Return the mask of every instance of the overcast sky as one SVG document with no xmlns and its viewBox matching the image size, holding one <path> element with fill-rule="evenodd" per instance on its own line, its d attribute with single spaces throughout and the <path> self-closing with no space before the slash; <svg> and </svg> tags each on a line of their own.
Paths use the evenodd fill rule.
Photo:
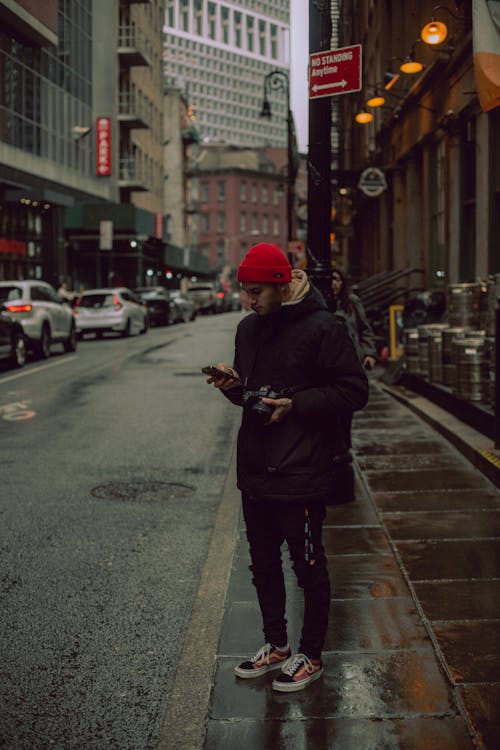
<svg viewBox="0 0 500 750">
<path fill-rule="evenodd" d="M 309 4 L 307 0 L 291 0 L 291 86 L 291 107 L 294 117 L 299 148 L 300 152 L 306 152 L 308 144 L 308 92 L 307 71 L 309 51 L 308 16 Z"/>
</svg>

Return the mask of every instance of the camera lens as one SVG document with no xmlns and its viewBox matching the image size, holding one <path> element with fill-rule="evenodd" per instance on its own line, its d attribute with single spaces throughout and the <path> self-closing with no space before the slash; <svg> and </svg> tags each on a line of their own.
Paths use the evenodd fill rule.
<svg viewBox="0 0 500 750">
<path fill-rule="evenodd" d="M 251 410 L 253 415 L 257 419 L 262 422 L 267 422 L 270 418 L 272 414 L 272 411 L 267 404 L 259 400 L 253 405 Z"/>
</svg>

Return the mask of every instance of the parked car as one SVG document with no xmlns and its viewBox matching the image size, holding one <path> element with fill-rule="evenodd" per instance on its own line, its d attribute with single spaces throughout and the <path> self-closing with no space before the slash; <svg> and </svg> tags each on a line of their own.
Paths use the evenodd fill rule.
<svg viewBox="0 0 500 750">
<path fill-rule="evenodd" d="M 197 315 L 197 309 L 193 300 L 186 294 L 178 290 L 169 290 L 169 296 L 174 305 L 176 313 L 176 322 L 184 322 L 193 321 Z"/>
<path fill-rule="evenodd" d="M 242 301 L 242 295 L 240 290 L 234 290 L 229 293 L 230 297 L 230 311 L 239 311 L 243 308 Z"/>
<path fill-rule="evenodd" d="M 187 295 L 194 303 L 198 312 L 202 314 L 212 314 L 216 312 L 219 304 L 214 286 L 211 282 L 199 282 L 195 283 L 191 283 L 187 290 Z"/>
<path fill-rule="evenodd" d="M 145 333 L 149 326 L 147 307 L 136 294 L 126 287 L 115 287 L 113 288 L 101 288 L 86 290 L 81 294 L 74 309 L 76 320 L 76 328 L 79 338 L 89 333 L 94 333 L 99 339 L 105 333 L 117 333 L 125 337 L 135 333 Z"/>
<path fill-rule="evenodd" d="M 77 344 L 75 318 L 71 307 L 60 298 L 54 288 L 46 282 L 31 280 L 22 281 L 0 281 L 0 303 L 7 312 L 22 325 L 27 347 L 33 350 L 41 358 L 46 358 L 50 356 L 52 342 L 61 342 L 66 352 L 75 351 Z"/>
<path fill-rule="evenodd" d="M 169 325 L 177 322 L 178 314 L 177 308 L 168 291 L 165 287 L 158 286 L 156 287 L 143 287 L 135 289 L 135 292 L 143 302 L 147 305 L 149 320 L 152 325 Z"/>
<path fill-rule="evenodd" d="M 0 361 L 14 367 L 23 367 L 26 361 L 26 350 L 24 332 L 21 324 L 10 316 L 4 309 L 0 309 Z"/>
</svg>

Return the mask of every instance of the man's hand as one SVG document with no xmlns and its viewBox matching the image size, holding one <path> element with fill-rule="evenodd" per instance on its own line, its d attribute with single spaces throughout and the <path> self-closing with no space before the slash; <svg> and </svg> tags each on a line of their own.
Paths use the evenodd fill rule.
<svg viewBox="0 0 500 750">
<path fill-rule="evenodd" d="M 215 366 L 220 370 L 229 373 L 232 377 L 228 379 L 226 378 L 220 378 L 212 376 L 208 377 L 207 381 L 208 385 L 213 383 L 214 387 L 224 391 L 230 390 L 232 388 L 241 384 L 239 376 L 237 372 L 233 368 L 229 367 L 223 363 L 219 363 Z"/>
<path fill-rule="evenodd" d="M 373 357 L 368 355 L 364 357 L 363 362 L 365 369 L 370 370 L 374 367 L 376 363 L 376 359 Z"/>
<path fill-rule="evenodd" d="M 273 414 L 266 424 L 270 424 L 282 421 L 289 414 L 292 409 L 292 400 L 289 398 L 284 398 L 274 399 L 265 397 L 261 400 L 269 406 L 273 408 Z"/>
</svg>

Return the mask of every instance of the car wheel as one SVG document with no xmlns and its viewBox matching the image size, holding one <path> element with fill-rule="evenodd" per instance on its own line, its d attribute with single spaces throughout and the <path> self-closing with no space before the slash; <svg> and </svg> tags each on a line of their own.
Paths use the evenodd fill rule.
<svg viewBox="0 0 500 750">
<path fill-rule="evenodd" d="M 122 337 L 129 337 L 131 333 L 131 322 L 129 318 L 128 318 L 126 322 L 126 325 L 123 331 L 122 332 Z"/>
<path fill-rule="evenodd" d="M 74 352 L 77 347 L 77 339 L 76 330 L 74 325 L 72 323 L 69 336 L 63 343 L 64 348 L 65 352 Z"/>
<path fill-rule="evenodd" d="M 17 368 L 20 368 L 24 366 L 26 362 L 26 347 L 24 337 L 21 333 L 15 335 L 14 342 L 13 352 L 12 357 L 12 365 Z"/>
<path fill-rule="evenodd" d="M 51 336 L 49 326 L 45 323 L 42 327 L 41 336 L 40 340 L 37 344 L 36 348 L 38 357 L 42 359 L 46 359 L 50 357 L 51 349 Z"/>
</svg>

